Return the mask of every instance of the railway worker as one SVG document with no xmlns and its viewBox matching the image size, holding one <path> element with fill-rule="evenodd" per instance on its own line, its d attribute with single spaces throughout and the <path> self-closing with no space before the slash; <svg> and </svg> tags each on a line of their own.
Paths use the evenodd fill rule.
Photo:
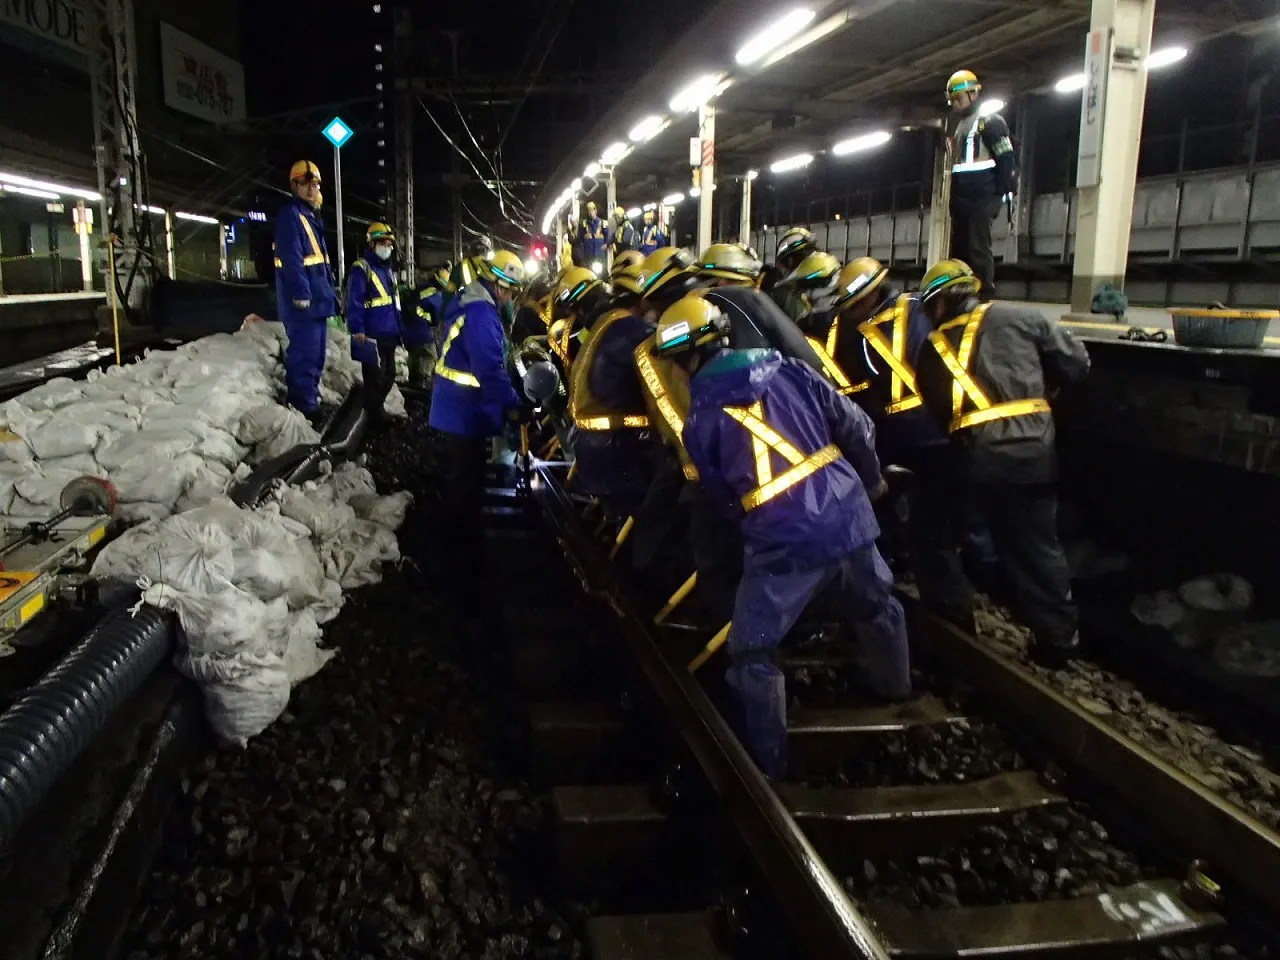
<svg viewBox="0 0 1280 960">
<path fill-rule="evenodd" d="M 906 537 L 914 579 L 925 605 L 972 632 L 973 628 L 973 591 L 961 567 L 958 552 L 965 524 L 963 486 L 946 436 L 925 409 L 916 387 L 915 370 L 921 350 L 929 350 L 928 337 L 933 328 L 918 299 L 903 293 L 889 281 L 887 268 L 872 257 L 852 260 L 840 273 L 826 328 L 812 330 L 852 384 L 850 396 L 871 415 L 877 430 L 877 451 L 882 463 L 903 467 L 912 474 L 907 492 L 908 513 Z"/>
<path fill-rule="evenodd" d="M 946 90 L 949 106 L 959 120 L 951 139 L 950 179 L 951 257 L 970 265 L 982 285 L 980 295 L 987 300 L 995 298 L 994 261 L 992 250 L 992 224 L 1004 203 L 1011 203 L 1017 188 L 1016 158 L 1007 123 L 998 113 L 983 114 L 980 105 L 982 87 L 973 71 L 959 70 L 948 79 Z"/>
<path fill-rule="evenodd" d="M 637 244 L 635 227 L 627 216 L 623 207 L 619 205 L 613 210 L 612 239 L 612 248 L 615 259 L 623 253 L 636 251 Z"/>
<path fill-rule="evenodd" d="M 783 279 L 775 290 L 776 300 L 792 320 L 797 322 L 811 313 L 823 310 L 829 303 L 841 265 L 835 257 L 827 252 L 815 250 L 803 258 L 799 264 Z"/>
<path fill-rule="evenodd" d="M 444 434 L 448 464 L 444 493 L 452 547 L 461 554 L 457 570 L 465 575 L 458 585 L 465 590 L 480 584 L 468 576 L 483 571 L 480 529 L 485 467 L 491 448 L 491 438 L 503 436 L 506 423 L 520 421 L 528 411 L 514 387 L 506 368 L 501 310 L 518 296 L 525 282 L 524 265 L 514 253 L 503 249 L 478 263 L 479 277 L 460 290 L 447 308 L 442 325 L 445 331 L 435 369 L 428 424 Z"/>
<path fill-rule="evenodd" d="M 521 344 L 531 337 L 546 337 L 551 324 L 553 308 L 553 298 L 558 286 L 555 279 L 544 271 L 531 279 L 517 307 L 510 337 L 513 346 Z"/>
<path fill-rule="evenodd" d="M 309 161 L 298 161 L 290 169 L 291 198 L 277 214 L 275 232 L 275 277 L 278 313 L 289 337 L 285 357 L 286 383 L 289 403 L 313 422 L 319 417 L 319 386 L 325 360 L 328 321 L 338 313 L 338 306 L 320 212 L 322 203 L 321 178 L 317 166 Z"/>
<path fill-rule="evenodd" d="M 638 250 L 643 256 L 647 257 L 668 245 L 668 237 L 664 230 L 657 224 L 654 211 L 646 210 L 643 214 L 643 223 L 640 234 Z"/>
<path fill-rule="evenodd" d="M 818 251 L 817 238 L 805 227 L 792 227 L 782 234 L 776 246 L 775 263 L 763 276 L 759 287 L 771 296 L 788 316 L 794 318 L 803 314 L 804 310 L 798 290 L 783 283 L 809 255 Z"/>
<path fill-rule="evenodd" d="M 386 398 L 395 381 L 395 353 L 401 342 L 401 305 L 392 262 L 395 240 L 392 228 L 383 222 L 373 222 L 366 231 L 366 250 L 353 262 L 347 285 L 346 318 L 352 341 L 352 358 L 362 365 L 365 407 L 374 423 L 381 419 Z"/>
<path fill-rule="evenodd" d="M 586 215 L 579 225 L 578 240 L 581 247 L 581 260 L 579 265 L 592 269 L 598 276 L 603 274 L 604 262 L 608 251 L 610 234 L 608 222 L 598 215 L 596 203 L 589 201 L 586 206 Z"/>
<path fill-rule="evenodd" d="M 916 370 L 919 395 L 938 424 L 948 431 L 976 505 L 987 522 L 1020 615 L 1034 635 L 1032 656 L 1048 665 L 1061 665 L 1078 649 L 1077 611 L 1072 597 L 1068 566 L 1057 532 L 1055 430 L 1047 389 L 1082 380 L 1089 371 L 1089 354 L 1065 327 L 1050 321 L 1036 310 L 1010 304 L 985 304 L 978 301 L 979 280 L 964 262 L 944 259 L 929 270 L 922 281 L 920 300 L 934 331 L 928 336 L 933 349 L 921 350 Z"/>
<path fill-rule="evenodd" d="M 828 588 L 861 640 L 870 686 L 880 695 L 896 700 L 910 695 L 909 658 L 903 612 L 893 593 L 893 577 L 874 544 L 879 531 L 871 500 L 886 490 L 874 448 L 874 427 L 867 415 L 807 366 L 768 350 L 731 350 L 726 347 L 728 318 L 705 297 L 685 297 L 663 313 L 657 332 L 658 354 L 674 358 L 690 376 L 691 406 L 682 437 L 705 491 L 742 519 L 744 573 L 738 588 L 727 644 L 730 660 L 725 679 L 737 702 L 743 741 L 766 775 L 776 780 L 786 773 L 786 701 L 784 676 L 773 661 L 779 644 L 813 599 Z"/>
<path fill-rule="evenodd" d="M 422 272 L 415 294 L 413 312 L 405 311 L 402 315 L 403 340 L 408 354 L 408 371 L 407 386 L 414 389 L 425 390 L 436 360 L 436 344 L 439 326 L 443 317 L 443 302 L 448 288 L 448 271 L 442 267 Z"/>
<path fill-rule="evenodd" d="M 574 266 L 563 272 L 552 295 L 552 315 L 554 320 L 549 337 L 551 347 L 568 371 L 580 349 L 583 338 L 602 314 L 611 307 L 612 297 L 611 290 L 592 269 L 582 266 Z"/>
<path fill-rule="evenodd" d="M 450 292 L 444 298 L 444 306 L 447 311 L 453 298 L 464 288 L 480 277 L 482 262 L 493 257 L 494 249 L 492 239 L 486 235 L 476 235 L 469 244 L 467 254 L 456 264 L 450 268 L 449 282 Z"/>
</svg>

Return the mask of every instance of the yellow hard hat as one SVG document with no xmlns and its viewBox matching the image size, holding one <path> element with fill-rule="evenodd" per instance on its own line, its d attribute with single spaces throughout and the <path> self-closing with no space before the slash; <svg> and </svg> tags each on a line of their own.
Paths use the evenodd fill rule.
<svg viewBox="0 0 1280 960">
<path fill-rule="evenodd" d="M 554 294 L 554 299 L 557 305 L 564 307 L 570 307 L 579 302 L 587 293 L 601 285 L 601 280 L 590 268 L 575 266 L 564 272 L 558 284 Z"/>
<path fill-rule="evenodd" d="M 862 257 L 850 261 L 840 272 L 836 285 L 836 298 L 831 309 L 837 311 L 847 309 L 862 301 L 882 285 L 889 271 L 876 258 Z"/>
<path fill-rule="evenodd" d="M 724 314 L 715 304 L 701 296 L 692 295 L 684 297 L 666 309 L 659 319 L 655 335 L 655 352 L 662 357 L 686 352 L 715 341 L 725 336 L 728 322 Z"/>
<path fill-rule="evenodd" d="M 497 285 L 516 290 L 524 286 L 527 279 L 523 263 L 517 255 L 508 250 L 499 250 L 484 258 L 475 258 L 474 263 L 479 276 Z"/>
<path fill-rule="evenodd" d="M 631 250 L 621 253 L 615 258 L 610 277 L 610 282 L 614 289 L 615 293 L 622 292 L 637 295 L 641 295 L 640 282 L 641 270 L 645 258 L 640 252 Z"/>
<path fill-rule="evenodd" d="M 968 70 L 959 70 L 951 75 L 946 86 L 946 94 L 949 102 L 957 93 L 969 92 L 980 93 L 982 88 L 976 74 Z"/>
<path fill-rule="evenodd" d="M 696 261 L 688 251 L 677 247 L 662 247 L 647 256 L 641 266 L 639 281 L 641 295 L 649 299 L 655 295 L 670 296 L 678 288 L 681 294 L 688 291 L 696 277 L 692 272 Z"/>
<path fill-rule="evenodd" d="M 322 180 L 319 169 L 313 161 L 296 161 L 291 167 L 289 177 L 291 182 L 321 182 Z"/>
<path fill-rule="evenodd" d="M 366 232 L 366 240 L 371 244 L 377 240 L 390 240 L 394 242 L 395 238 L 393 230 L 388 224 L 381 222 L 373 222 L 368 228 Z"/>
<path fill-rule="evenodd" d="M 696 272 L 702 277 L 713 277 L 746 284 L 755 283 L 763 268 L 763 264 L 740 244 L 722 243 L 710 246 L 701 254 L 695 267 Z"/>
<path fill-rule="evenodd" d="M 840 263 L 831 253 L 816 251 L 807 255 L 786 279 L 789 282 L 805 287 L 823 287 L 829 284 L 840 270 Z"/>
<path fill-rule="evenodd" d="M 803 227 L 792 227 L 785 232 L 779 240 L 776 249 L 776 256 L 780 258 L 816 247 L 816 240 L 811 231 Z"/>
<path fill-rule="evenodd" d="M 945 259 L 937 263 L 927 271 L 921 283 L 920 296 L 921 302 L 926 304 L 935 297 L 947 291 L 977 294 L 982 284 L 967 263 L 954 259 Z"/>
</svg>

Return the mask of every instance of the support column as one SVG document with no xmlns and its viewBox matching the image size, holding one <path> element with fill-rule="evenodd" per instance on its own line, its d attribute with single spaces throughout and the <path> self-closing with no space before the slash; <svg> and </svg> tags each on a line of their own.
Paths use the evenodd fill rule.
<svg viewBox="0 0 1280 960">
<path fill-rule="evenodd" d="M 394 125 L 395 226 L 401 258 L 407 273 L 405 280 L 410 284 L 417 284 L 417 264 L 415 246 L 414 147 L 414 118 L 417 108 L 416 98 L 409 88 L 408 80 L 412 58 L 413 33 L 412 12 L 407 6 L 398 6 L 394 9 L 393 32 L 393 58 L 396 91 Z"/>
<path fill-rule="evenodd" d="M 715 186 L 714 170 L 715 164 L 715 107 L 704 103 L 699 109 L 699 135 L 701 142 L 701 162 L 699 180 L 697 243 L 696 252 L 704 251 L 712 242 L 714 190 Z"/>
<path fill-rule="evenodd" d="M 228 251 L 226 225 L 219 222 L 217 226 L 219 242 L 219 252 L 220 278 L 224 280 L 228 279 Z"/>
<path fill-rule="evenodd" d="M 78 236 L 81 268 L 82 289 L 86 292 L 93 292 L 93 255 L 91 241 L 91 226 L 86 202 L 82 199 L 77 202 L 76 225 L 76 232 Z"/>
<path fill-rule="evenodd" d="M 166 211 L 164 215 L 165 243 L 168 275 L 171 280 L 176 280 L 176 249 L 173 216 L 171 212 Z"/>
<path fill-rule="evenodd" d="M 951 144 L 944 129 L 939 128 L 935 138 L 935 144 L 928 242 L 928 267 L 948 257 L 950 252 L 950 234 L 951 228 L 949 211 L 951 186 L 949 173 Z"/>
<path fill-rule="evenodd" d="M 756 171 L 749 169 L 743 177 L 742 188 L 742 197 L 739 228 L 740 243 L 745 246 L 751 247 L 751 225 L 753 188 Z"/>
<path fill-rule="evenodd" d="M 1071 312 L 1088 313 L 1095 291 L 1106 282 L 1122 288 L 1127 260 L 1147 79 L 1146 58 L 1149 53 L 1156 0 L 1093 0 L 1090 30 L 1085 57 L 1086 84 L 1082 97 L 1080 145 L 1077 173 L 1077 221 L 1071 297 Z"/>
<path fill-rule="evenodd" d="M 617 194 L 616 167 L 603 174 L 606 179 L 606 204 L 607 212 L 603 214 L 611 229 L 616 229 L 616 223 L 614 217 L 614 211 L 617 205 Z M 613 245 L 609 244 L 606 249 L 606 253 L 604 274 L 607 278 L 611 274 L 613 262 Z"/>
<path fill-rule="evenodd" d="M 1018 192 L 1013 201 L 1013 223 L 1006 240 L 1006 245 L 1002 263 L 1014 264 L 1031 256 L 1031 214 L 1035 191 L 1035 167 L 1034 144 L 1036 124 L 1036 109 L 1039 102 L 1037 95 L 1031 94 L 1021 97 L 1017 118 L 1018 162 Z"/>
</svg>

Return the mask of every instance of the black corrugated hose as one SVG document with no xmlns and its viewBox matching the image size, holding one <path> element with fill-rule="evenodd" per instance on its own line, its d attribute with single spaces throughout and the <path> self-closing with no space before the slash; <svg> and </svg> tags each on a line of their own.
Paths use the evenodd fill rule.
<svg viewBox="0 0 1280 960">
<path fill-rule="evenodd" d="M 118 708 L 131 698 L 173 648 L 176 620 L 171 613 L 144 605 L 133 615 L 128 607 L 117 607 L 107 614 L 61 661 L 0 716 L 0 851 L 8 847 L 29 815 Z"/>
</svg>

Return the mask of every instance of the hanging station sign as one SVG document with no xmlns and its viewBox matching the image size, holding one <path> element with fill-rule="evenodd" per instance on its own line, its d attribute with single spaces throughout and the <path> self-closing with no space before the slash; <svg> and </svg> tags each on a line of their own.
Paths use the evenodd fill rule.
<svg viewBox="0 0 1280 960">
<path fill-rule="evenodd" d="M 214 123 L 242 122 L 246 117 L 244 72 L 241 64 L 162 21 L 160 28 L 164 94 L 165 104 L 171 108 Z"/>
<path fill-rule="evenodd" d="M 90 13 L 84 6 L 72 0 L 0 0 L 0 39 L 15 46 L 25 48 L 32 52 L 82 69 L 86 69 L 91 27 Z"/>
</svg>

